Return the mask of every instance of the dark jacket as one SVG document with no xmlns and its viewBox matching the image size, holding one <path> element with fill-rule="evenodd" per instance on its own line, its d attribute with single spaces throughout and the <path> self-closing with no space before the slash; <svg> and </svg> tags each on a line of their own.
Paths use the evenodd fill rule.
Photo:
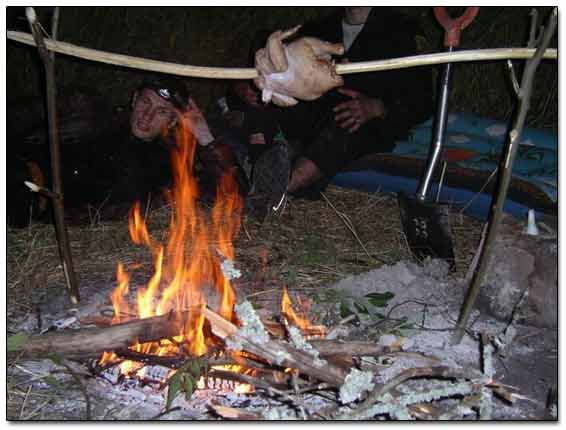
<svg viewBox="0 0 566 430">
<path fill-rule="evenodd" d="M 357 90 L 369 96 L 382 99 L 387 110 L 387 123 L 404 134 L 413 126 L 431 117 L 433 107 L 432 92 L 432 76 L 430 67 L 414 67 L 409 68 L 367 73 L 344 74 L 344 88 Z M 365 25 L 343 57 L 352 62 L 379 60 L 417 55 L 416 36 L 422 32 L 416 22 L 410 18 L 395 11 L 389 7 L 373 7 Z M 318 21 L 307 23 L 303 26 L 301 35 L 316 37 L 334 43 L 341 43 L 343 38 L 342 25 L 343 11 L 341 7 L 338 12 Z M 332 97 L 335 90 L 328 94 Z"/>
<path fill-rule="evenodd" d="M 108 171 L 108 177 L 100 183 L 100 190 L 107 193 L 109 203 L 118 203 L 133 202 L 137 200 L 144 202 L 150 192 L 158 193 L 164 188 L 172 186 L 172 179 L 170 163 L 170 150 L 175 144 L 164 142 L 160 137 L 151 142 L 145 142 L 131 135 L 113 139 L 116 145 L 114 149 L 108 148 L 107 158 L 109 163 L 107 167 Z M 98 169 L 103 167 L 99 164 Z"/>
</svg>

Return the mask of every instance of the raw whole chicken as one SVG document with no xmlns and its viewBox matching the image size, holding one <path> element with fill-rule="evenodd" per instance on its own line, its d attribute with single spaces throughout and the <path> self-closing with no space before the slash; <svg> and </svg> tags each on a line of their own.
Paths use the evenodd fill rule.
<svg viewBox="0 0 566 430">
<path fill-rule="evenodd" d="M 265 48 L 258 50 L 255 55 L 255 65 L 259 75 L 254 81 L 257 87 L 262 90 L 262 99 L 265 104 L 272 100 L 275 105 L 286 107 L 296 105 L 299 100 L 315 100 L 330 89 L 344 85 L 342 77 L 336 74 L 334 65 L 331 59 L 331 55 L 341 55 L 345 52 L 342 44 L 334 44 L 311 37 L 301 37 L 286 45 L 282 42 L 297 32 L 301 26 L 298 26 L 285 31 L 278 30 L 270 35 Z"/>
</svg>

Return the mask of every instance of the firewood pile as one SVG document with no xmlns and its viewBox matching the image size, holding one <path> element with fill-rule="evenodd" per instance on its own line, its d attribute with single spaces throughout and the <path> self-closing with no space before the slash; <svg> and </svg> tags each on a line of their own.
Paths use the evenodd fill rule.
<svg viewBox="0 0 566 430">
<path fill-rule="evenodd" d="M 299 328 L 293 315 L 259 316 L 249 301 L 235 305 L 236 324 L 205 307 L 144 319 L 136 319 L 111 326 L 109 318 L 86 317 L 74 322 L 81 326 L 11 340 L 10 350 L 21 357 L 15 371 L 31 373 L 40 379 L 46 375 L 70 374 L 73 381 L 79 381 L 86 403 L 86 417 L 93 419 L 89 397 L 97 393 L 125 403 L 151 399 L 153 406 L 147 409 L 157 413 L 153 418 L 190 410 L 192 402 L 202 405 L 200 418 L 238 420 L 290 419 L 305 420 L 393 420 L 490 419 L 494 394 L 510 404 L 522 396 L 512 388 L 493 380 L 493 337 L 482 335 L 482 370 L 447 365 L 438 358 L 404 350 L 402 337 L 391 336 L 377 342 L 339 340 L 339 324 L 334 327 L 308 325 Z M 131 346 L 136 343 L 174 341 L 179 321 L 195 310 L 204 316 L 209 348 L 205 355 L 198 357 L 183 354 L 158 356 L 135 351 Z M 423 364 L 407 368 L 391 376 L 383 370 L 390 361 L 409 355 Z M 113 350 L 113 361 L 101 364 L 101 353 Z M 250 407 L 242 407 L 242 396 L 254 400 L 247 403 Z M 129 363 L 129 370 L 124 370 L 124 363 Z M 209 393 L 204 401 L 201 393 Z M 113 389 L 121 394 L 109 394 Z"/>
</svg>

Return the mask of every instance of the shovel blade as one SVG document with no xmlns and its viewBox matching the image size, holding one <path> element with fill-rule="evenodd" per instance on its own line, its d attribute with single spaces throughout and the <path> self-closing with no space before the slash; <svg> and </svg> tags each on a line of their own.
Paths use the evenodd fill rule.
<svg viewBox="0 0 566 430">
<path fill-rule="evenodd" d="M 411 251 L 416 258 L 421 261 L 427 257 L 443 259 L 449 263 L 451 269 L 453 270 L 455 265 L 453 245 L 450 226 L 449 209 L 447 205 L 425 203 L 402 193 L 398 193 L 398 200 L 403 228 Z"/>
</svg>

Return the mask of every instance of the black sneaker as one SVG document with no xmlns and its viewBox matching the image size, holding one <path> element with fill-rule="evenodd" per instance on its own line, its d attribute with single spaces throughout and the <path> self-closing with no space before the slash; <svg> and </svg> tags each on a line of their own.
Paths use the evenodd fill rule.
<svg viewBox="0 0 566 430">
<path fill-rule="evenodd" d="M 272 147 L 264 151 L 258 158 L 254 166 L 252 174 L 252 188 L 246 200 L 246 212 L 251 216 L 261 222 L 264 220 L 267 215 L 281 211 L 285 204 L 287 187 L 289 182 L 291 167 L 288 144 L 282 140 L 277 140 Z"/>
</svg>

